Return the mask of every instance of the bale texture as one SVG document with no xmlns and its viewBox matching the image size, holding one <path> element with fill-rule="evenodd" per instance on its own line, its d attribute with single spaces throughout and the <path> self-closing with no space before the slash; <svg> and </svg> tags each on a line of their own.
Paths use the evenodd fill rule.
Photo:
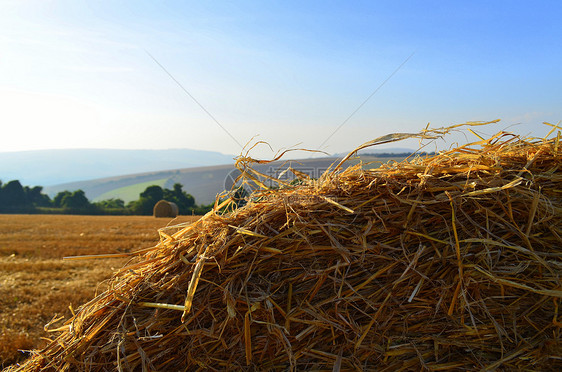
<svg viewBox="0 0 562 372">
<path fill-rule="evenodd" d="M 58 336 L 17 371 L 196 370 L 364 370 L 368 371 L 453 370 L 562 370 L 561 322 L 562 224 L 562 145 L 558 138 L 534 140 L 501 133 L 489 139 L 429 157 L 390 164 L 372 170 L 366 165 L 328 171 L 317 181 L 302 176 L 300 184 L 256 193 L 246 206 L 225 214 L 211 212 L 192 225 L 161 231 L 162 239 L 156 247 L 137 253 L 137 258 L 112 279 L 110 289 L 81 307 L 75 316 L 58 329 Z M 244 166 L 247 177 L 256 177 Z"/>
<path fill-rule="evenodd" d="M 153 213 L 154 217 L 169 217 L 174 218 L 178 216 L 179 210 L 178 206 L 175 203 L 164 200 L 159 200 L 155 205 L 153 209 Z"/>
</svg>

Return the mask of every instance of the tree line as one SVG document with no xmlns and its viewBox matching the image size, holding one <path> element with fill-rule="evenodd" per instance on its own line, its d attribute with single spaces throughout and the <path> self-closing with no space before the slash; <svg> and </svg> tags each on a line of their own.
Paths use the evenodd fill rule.
<svg viewBox="0 0 562 372">
<path fill-rule="evenodd" d="M 82 189 L 71 191 L 67 190 L 57 193 L 52 200 L 48 195 L 44 194 L 42 186 L 22 186 L 18 180 L 12 180 L 5 184 L 0 181 L 0 213 L 54 213 L 77 214 L 151 215 L 155 204 L 160 200 L 165 199 L 178 205 L 179 213 L 183 215 L 204 214 L 212 209 L 213 204 L 205 205 L 197 205 L 193 196 L 185 192 L 182 185 L 178 183 L 174 184 L 171 190 L 155 185 L 149 186 L 139 195 L 139 199 L 126 203 L 121 199 L 109 199 L 96 202 L 90 202 Z"/>
</svg>

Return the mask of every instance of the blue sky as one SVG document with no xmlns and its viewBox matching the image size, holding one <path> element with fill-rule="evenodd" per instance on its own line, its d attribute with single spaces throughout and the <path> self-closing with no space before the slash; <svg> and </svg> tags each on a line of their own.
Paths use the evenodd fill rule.
<svg viewBox="0 0 562 372">
<path fill-rule="evenodd" d="M 429 122 L 437 127 L 468 121 L 502 119 L 500 124 L 481 131 L 490 134 L 505 127 L 520 134 L 542 136 L 549 130 L 542 123 L 562 120 L 562 28 L 560 22 L 562 7 L 559 2 L 475 1 L 468 2 L 424 1 L 365 2 L 239 1 L 192 2 L 184 1 L 0 1 L 0 152 L 55 148 L 190 148 L 240 154 L 240 146 L 213 121 L 149 56 L 149 52 L 242 146 L 253 138 L 269 142 L 274 150 L 298 145 L 310 149 L 321 148 L 330 153 L 348 151 L 367 140 L 392 132 L 417 132 Z M 391 75 L 390 79 L 326 142 L 327 138 Z M 259 155 L 266 157 L 272 154 L 264 149 Z"/>
</svg>

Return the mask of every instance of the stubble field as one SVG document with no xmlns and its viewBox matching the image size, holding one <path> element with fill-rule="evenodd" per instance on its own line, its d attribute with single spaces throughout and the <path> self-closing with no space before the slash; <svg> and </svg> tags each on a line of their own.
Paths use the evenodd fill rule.
<svg viewBox="0 0 562 372">
<path fill-rule="evenodd" d="M 127 252 L 155 245 L 158 241 L 158 228 L 198 220 L 198 216 L 181 216 L 176 219 L 156 218 L 149 216 L 79 216 L 57 215 L 0 215 L 0 369 L 24 359 L 30 354 L 20 351 L 40 348 L 51 335 L 43 326 L 57 317 L 57 321 L 52 324 L 50 328 L 56 328 L 72 315 L 72 311 L 104 289 L 102 282 L 127 262 L 127 258 L 111 259 L 63 260 L 63 257 L 85 255 Z"/>
</svg>

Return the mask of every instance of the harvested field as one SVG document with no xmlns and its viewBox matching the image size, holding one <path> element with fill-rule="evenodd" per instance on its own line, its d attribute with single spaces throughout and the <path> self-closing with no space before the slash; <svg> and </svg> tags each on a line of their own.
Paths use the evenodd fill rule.
<svg viewBox="0 0 562 372">
<path fill-rule="evenodd" d="M 0 368 L 21 360 L 27 355 L 17 350 L 38 349 L 47 343 L 40 338 L 51 336 L 42 327 L 56 315 L 68 318 L 72 315 L 69 306 L 77 307 L 91 298 L 98 291 L 105 289 L 100 283 L 124 265 L 126 259 L 114 259 L 79 261 L 62 261 L 63 256 L 124 252 L 152 246 L 159 240 L 157 229 L 166 225 L 171 219 L 156 219 L 152 217 L 128 216 L 77 216 L 55 215 L 0 215 Z M 198 218 L 181 216 L 176 222 L 194 221 Z"/>
<path fill-rule="evenodd" d="M 93 370 L 373 370 L 382 371 L 439 370 L 562 370 L 562 348 L 560 312 L 562 262 L 562 148 L 560 130 L 551 139 L 528 139 L 505 133 L 432 156 L 371 169 L 368 165 L 332 169 L 317 180 L 301 175 L 300 183 L 255 193 L 247 205 L 225 214 L 209 213 L 194 224 L 168 229 L 155 248 L 134 253 L 138 258 L 107 283 L 108 289 L 78 309 L 75 317 L 58 326 L 51 342 L 15 371 Z M 413 136 L 426 139 L 446 134 L 451 128 L 412 135 L 398 134 L 381 137 L 365 146 Z M 261 175 L 251 170 L 252 159 L 240 157 L 238 165 L 248 179 L 258 182 Z"/>
</svg>

